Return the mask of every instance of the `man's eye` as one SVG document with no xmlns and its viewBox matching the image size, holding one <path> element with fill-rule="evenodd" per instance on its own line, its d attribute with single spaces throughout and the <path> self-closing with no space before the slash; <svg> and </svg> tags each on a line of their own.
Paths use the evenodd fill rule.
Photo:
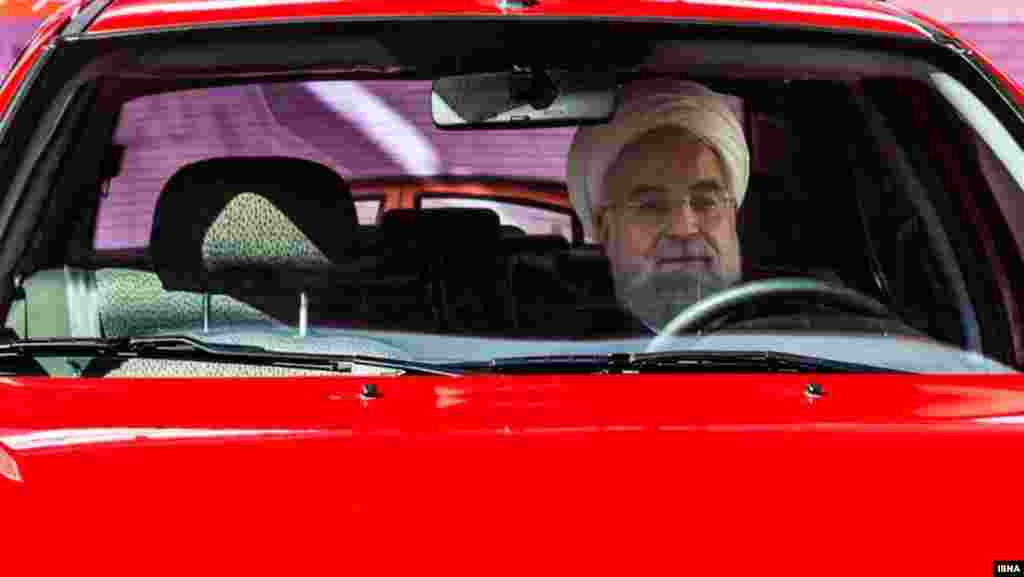
<svg viewBox="0 0 1024 577">
<path fill-rule="evenodd" d="M 696 210 L 711 210 L 717 207 L 719 203 L 718 196 L 711 194 L 700 194 L 691 196 L 691 206 Z"/>
</svg>

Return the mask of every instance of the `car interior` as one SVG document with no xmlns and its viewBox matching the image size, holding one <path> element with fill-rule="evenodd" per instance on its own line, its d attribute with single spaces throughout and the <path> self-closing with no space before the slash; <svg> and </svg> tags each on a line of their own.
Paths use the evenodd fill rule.
<svg viewBox="0 0 1024 577">
<path fill-rule="evenodd" d="M 532 174 L 346 174 L 326 161 L 243 144 L 238 154 L 175 155 L 159 148 L 141 152 L 117 139 L 128 131 L 159 130 L 159 125 L 126 126 L 128 107 L 181 92 L 202 96 L 227 84 L 283 98 L 306 80 L 290 78 L 201 80 L 198 75 L 166 72 L 161 78 L 101 73 L 83 83 L 89 97 L 74 98 L 56 131 L 57 145 L 41 156 L 42 170 L 61 175 L 38 201 L 39 224 L 21 253 L 6 324 L 21 338 L 111 338 L 158 334 L 211 333 L 230 327 L 267 327 L 303 335 L 311 329 L 400 331 L 419 334 L 565 340 L 626 338 L 636 331 L 618 301 L 602 248 L 584 237 L 561 180 Z M 992 226 L 991 242 L 972 232 L 998 212 L 990 198 L 991 178 L 980 168 L 983 142 L 920 76 L 894 74 L 741 72 L 705 66 L 643 70 L 629 54 L 619 81 L 654 73 L 689 78 L 742 100 L 744 125 L 752 152 L 751 186 L 737 216 L 746 280 L 799 276 L 845 286 L 881 301 L 894 313 L 891 319 L 857 318 L 830 312 L 828 303 L 780 302 L 765 310 L 724 319 L 728 330 L 881 333 L 931 339 L 1008 361 L 1013 354 L 999 280 L 1021 263 L 995 254 L 996 241 L 1013 242 L 1003 222 Z M 520 201 L 570 214 L 572 235 L 530 233 L 481 206 L 393 206 L 386 202 L 370 222 L 360 222 L 351 184 L 373 176 L 401 183 L 402 190 L 460 197 L 460 187 L 515 180 L 520 196 L 529 196 L 532 177 L 537 194 Z M 564 143 L 572 128 L 537 128 L 518 131 L 466 131 L 447 134 L 483 151 L 489 134 L 556 135 Z M 138 241 L 134 246 L 98 247 L 96 237 L 106 222 L 120 222 Z M 167 52 L 140 55 L 138 69 L 183 66 L 195 55 Z M 135 371 L 97 360 L 84 374 L 114 376 L 146 374 L 153 368 L 137 360 Z M 426 78 L 391 78 L 382 71 L 370 76 L 376 86 L 403 82 L 429 95 L 431 67 Z M 380 355 L 401 355 L 376 340 L 353 338 L 342 349 Z M 238 114 L 239 126 L 225 126 L 217 138 L 244 140 L 261 127 Z M 429 100 L 407 98 L 398 114 L 428 114 Z M 149 171 L 127 188 L 116 183 L 141 166 Z M 130 196 L 143 188 L 151 205 L 139 210 Z M 202 139 L 203 135 L 168 134 L 162 143 Z M 318 82 L 359 85 L 352 74 Z M 507 149 L 509 156 L 531 153 Z"/>
</svg>

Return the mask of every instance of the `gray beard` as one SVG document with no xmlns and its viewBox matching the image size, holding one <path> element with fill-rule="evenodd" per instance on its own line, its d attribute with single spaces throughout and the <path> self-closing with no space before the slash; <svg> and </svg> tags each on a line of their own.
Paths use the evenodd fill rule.
<svg viewBox="0 0 1024 577">
<path fill-rule="evenodd" d="M 632 275 L 628 278 L 617 277 L 615 281 L 619 300 L 635 315 L 653 330 L 661 330 L 687 307 L 708 296 L 726 288 L 732 283 L 722 275 L 711 272 L 691 274 L 677 272 L 663 273 L 654 272 L 640 275 Z"/>
</svg>

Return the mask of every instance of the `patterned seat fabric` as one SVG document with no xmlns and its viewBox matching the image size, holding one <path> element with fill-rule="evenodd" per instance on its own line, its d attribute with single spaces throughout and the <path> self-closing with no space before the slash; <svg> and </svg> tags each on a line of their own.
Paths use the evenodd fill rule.
<svg viewBox="0 0 1024 577">
<path fill-rule="evenodd" d="M 121 337 L 174 333 L 203 329 L 203 296 L 197 293 L 164 290 L 156 274 L 146 271 L 116 268 L 96 270 L 95 279 L 99 318 L 103 337 Z M 210 320 L 211 327 L 227 324 L 250 323 L 258 322 L 272 324 L 272 319 L 251 306 L 225 295 L 211 295 Z"/>
</svg>

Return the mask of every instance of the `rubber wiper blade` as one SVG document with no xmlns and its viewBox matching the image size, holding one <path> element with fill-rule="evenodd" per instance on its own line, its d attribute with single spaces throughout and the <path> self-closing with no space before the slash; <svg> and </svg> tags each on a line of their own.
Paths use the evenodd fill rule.
<svg viewBox="0 0 1024 577">
<path fill-rule="evenodd" d="M 375 356 L 277 351 L 257 346 L 225 343 L 210 343 L 186 336 L 159 336 L 110 339 L 60 339 L 22 340 L 0 345 L 0 357 L 16 355 L 41 356 L 79 356 L 90 355 L 113 358 L 145 358 L 244 363 L 256 365 L 285 366 L 295 368 L 304 368 L 349 373 L 355 365 L 376 367 L 423 375 L 460 376 L 461 372 L 446 367 L 406 360 Z"/>
<path fill-rule="evenodd" d="M 194 353 L 216 355 L 226 355 L 242 357 L 250 355 L 255 356 L 264 356 L 277 353 L 259 346 L 224 343 L 212 343 L 185 336 L 162 336 L 158 337 L 133 337 L 120 342 L 120 352 L 142 354 L 155 351 L 160 352 L 181 352 L 187 354 Z"/>
<path fill-rule="evenodd" d="M 664 370 L 676 368 L 696 371 L 706 369 L 718 372 L 734 369 L 738 372 L 746 371 L 761 372 L 812 372 L 845 373 L 904 373 L 905 371 L 872 365 L 775 351 L 673 351 L 671 352 L 641 353 L 633 355 L 630 365 L 637 369 L 659 369 Z"/>
<path fill-rule="evenodd" d="M 486 363 L 477 366 L 482 367 L 489 367 L 497 370 L 506 369 L 528 369 L 532 367 L 548 371 L 555 367 L 563 366 L 567 368 L 578 368 L 605 367 L 613 363 L 615 359 L 628 358 L 628 355 L 552 355 L 545 356 L 504 357 L 493 359 Z"/>
<path fill-rule="evenodd" d="M 27 355 L 59 356 L 70 355 L 80 355 L 93 354 L 97 355 L 114 353 L 121 347 L 125 339 L 106 339 L 71 338 L 67 339 L 47 339 L 17 340 L 0 345 L 0 357 L 8 356 Z"/>
<path fill-rule="evenodd" d="M 468 371 L 490 371 L 504 373 L 554 373 L 558 372 L 575 373 L 648 373 L 669 372 L 673 373 L 728 372 L 739 373 L 788 372 L 855 373 L 899 373 L 903 371 L 871 365 L 841 361 L 810 356 L 768 351 L 679 351 L 652 353 L 620 353 L 597 355 L 564 355 L 497 358 L 485 363 L 469 363 L 453 365 Z"/>
<path fill-rule="evenodd" d="M 463 373 L 441 366 L 393 358 L 362 355 L 276 351 L 257 346 L 233 344 L 211 343 L 185 336 L 173 336 L 169 337 L 137 337 L 128 340 L 127 347 L 133 353 L 150 355 L 154 352 L 165 354 L 177 354 L 194 361 L 197 355 L 202 356 L 208 355 L 216 359 L 241 360 L 257 363 L 263 361 L 267 364 L 320 368 L 320 363 L 326 363 L 328 369 L 340 372 L 350 372 L 353 365 L 358 365 L 397 370 L 422 375 L 459 376 Z"/>
<path fill-rule="evenodd" d="M 535 373 L 539 374 L 560 372 L 577 373 L 614 372 L 619 369 L 626 369 L 632 362 L 633 354 L 615 353 L 614 354 L 544 355 L 494 358 L 488 361 L 455 363 L 447 366 L 470 372 L 492 372 L 526 374 Z"/>
<path fill-rule="evenodd" d="M 266 354 L 272 352 L 260 347 L 242 345 L 207 343 L 188 337 L 176 337 L 117 338 L 67 338 L 18 340 L 0 345 L 0 355 L 23 354 L 49 356 L 80 355 L 140 355 L 150 351 L 170 352 L 175 351 L 213 355 Z"/>
</svg>

